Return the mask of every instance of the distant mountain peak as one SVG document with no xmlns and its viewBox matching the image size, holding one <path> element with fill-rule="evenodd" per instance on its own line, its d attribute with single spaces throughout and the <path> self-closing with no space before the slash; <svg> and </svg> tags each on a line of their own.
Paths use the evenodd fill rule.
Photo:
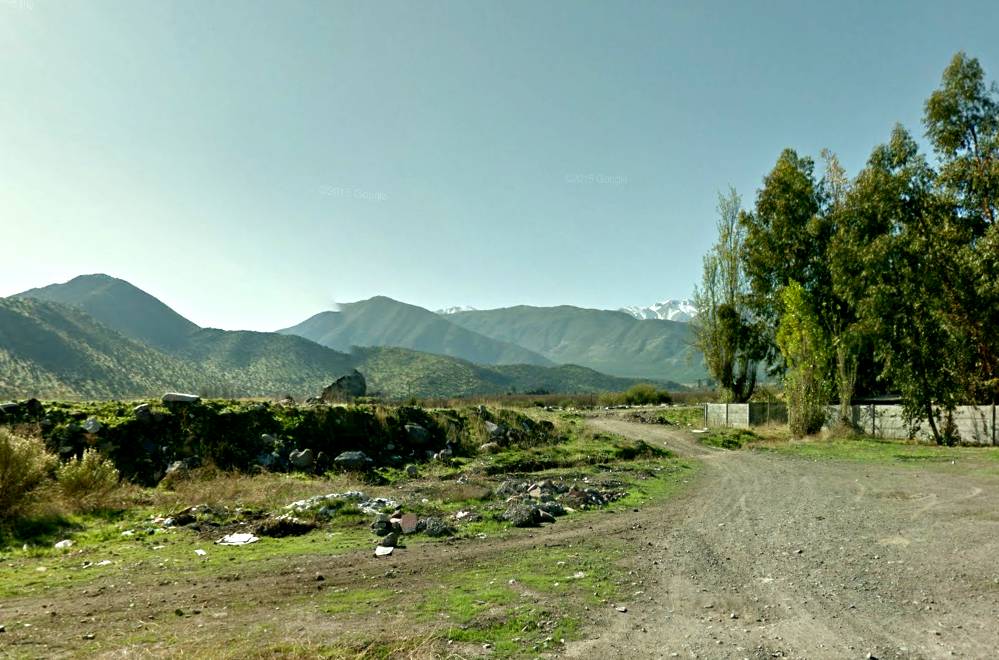
<svg viewBox="0 0 999 660">
<path fill-rule="evenodd" d="M 618 310 L 639 319 L 656 319 L 680 322 L 690 322 L 697 314 L 697 310 L 691 299 L 669 299 L 646 307 L 632 306 L 623 307 Z"/>
</svg>

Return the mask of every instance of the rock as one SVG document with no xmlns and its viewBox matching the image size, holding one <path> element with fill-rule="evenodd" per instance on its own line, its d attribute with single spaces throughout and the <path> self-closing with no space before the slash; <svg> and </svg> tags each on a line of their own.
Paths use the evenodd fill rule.
<svg viewBox="0 0 999 660">
<path fill-rule="evenodd" d="M 422 426 L 417 424 L 406 424 L 404 428 L 411 443 L 417 446 L 422 446 L 430 442 L 431 436 L 428 430 Z"/>
<path fill-rule="evenodd" d="M 324 575 L 320 573 L 316 573 L 315 576 L 315 581 L 325 581 L 325 579 Z"/>
<path fill-rule="evenodd" d="M 495 440 L 502 437 L 505 433 L 505 429 L 501 426 L 489 421 L 483 422 L 490 437 Z"/>
<path fill-rule="evenodd" d="M 372 466 L 374 461 L 363 452 L 359 451 L 348 451 L 340 454 L 334 460 L 335 464 L 342 469 L 351 470 L 365 470 Z"/>
<path fill-rule="evenodd" d="M 161 400 L 165 404 L 175 403 L 180 404 L 196 404 L 201 401 L 201 397 L 195 394 L 191 394 L 171 392 L 164 394 Z"/>
<path fill-rule="evenodd" d="M 521 481 L 511 479 L 503 481 L 496 489 L 496 495 L 499 497 L 508 497 L 520 494 L 524 491 L 525 484 Z"/>
<path fill-rule="evenodd" d="M 382 538 L 379 544 L 382 547 L 386 547 L 393 548 L 398 546 L 399 535 L 395 532 L 390 532 Z"/>
<path fill-rule="evenodd" d="M 267 519 L 258 524 L 254 529 L 255 533 L 261 536 L 280 538 L 291 536 L 297 536 L 305 534 L 317 528 L 317 523 L 302 520 L 296 517 L 285 515 Z"/>
<path fill-rule="evenodd" d="M 337 379 L 331 384 L 322 390 L 320 400 L 325 403 L 332 403 L 344 401 L 349 401 L 355 398 L 365 396 L 367 391 L 366 382 L 363 375 L 354 368 L 350 373 Z"/>
<path fill-rule="evenodd" d="M 627 613 L 628 612 L 628 608 L 623 606 L 619 606 L 615 608 L 617 612 L 623 613 Z"/>
<path fill-rule="evenodd" d="M 188 470 L 188 465 L 186 461 L 178 460 L 170 463 L 167 468 L 165 474 L 168 476 L 172 475 L 179 476 Z"/>
<path fill-rule="evenodd" d="M 438 452 L 433 455 L 433 460 L 439 462 L 444 461 L 452 456 L 453 454 L 452 450 L 448 446 L 442 450 Z"/>
<path fill-rule="evenodd" d="M 36 418 L 42 416 L 44 411 L 44 407 L 40 401 L 34 397 L 25 402 L 24 407 L 29 417 Z"/>
<path fill-rule="evenodd" d="M 274 436 L 270 434 L 265 433 L 260 435 L 260 441 L 266 445 L 271 448 L 278 447 L 279 443 L 278 439 Z"/>
<path fill-rule="evenodd" d="M 277 458 L 274 454 L 270 453 L 260 453 L 256 458 L 256 464 L 262 467 L 272 467 L 275 463 Z"/>
<path fill-rule="evenodd" d="M 380 536 L 384 536 L 393 531 L 393 525 L 388 515 L 384 514 L 379 514 L 371 525 L 371 528 L 374 534 Z"/>
<path fill-rule="evenodd" d="M 419 471 L 416 465 L 410 464 L 405 467 L 405 471 L 408 477 L 415 478 L 419 476 Z"/>
<path fill-rule="evenodd" d="M 394 549 L 394 547 L 377 546 L 375 549 L 375 556 L 379 557 L 391 555 Z"/>
<path fill-rule="evenodd" d="M 69 540 L 70 539 L 65 539 L 54 544 L 54 549 L 68 549 L 73 545 L 73 541 Z"/>
<path fill-rule="evenodd" d="M 400 519 L 399 523 L 402 533 L 407 534 L 413 534 L 419 529 L 419 519 L 414 513 L 406 513 Z"/>
<path fill-rule="evenodd" d="M 542 509 L 538 508 L 537 513 L 538 523 L 551 523 L 555 522 L 555 518 L 553 515 Z"/>
<path fill-rule="evenodd" d="M 220 545 L 229 545 L 236 546 L 250 544 L 259 541 L 259 538 L 249 533 L 233 533 L 225 536 L 217 541 L 215 542 Z"/>
<path fill-rule="evenodd" d="M 312 450 L 309 447 L 302 450 L 293 450 L 289 455 L 289 461 L 293 467 L 302 470 L 311 471 L 314 465 L 314 458 Z"/>
<path fill-rule="evenodd" d="M 0 625 L 0 633 L 5 633 L 6 631 L 6 629 L 4 625 Z"/>
<path fill-rule="evenodd" d="M 503 514 L 502 518 L 506 520 L 516 527 L 529 527 L 538 526 L 540 522 L 540 510 L 533 506 L 518 502 L 513 502 Z"/>
<path fill-rule="evenodd" d="M 136 419 L 144 422 L 149 421 L 152 417 L 152 411 L 149 404 L 144 403 L 133 407 L 133 414 Z"/>
<path fill-rule="evenodd" d="M 19 407 L 19 404 L 15 402 L 5 402 L 0 404 L 0 413 L 7 414 L 11 414 L 16 413 Z"/>
<path fill-rule="evenodd" d="M 479 452 L 487 454 L 495 454 L 502 450 L 500 446 L 497 442 L 489 442 L 482 444 L 479 448 Z"/>
<path fill-rule="evenodd" d="M 83 422 L 82 426 L 83 430 L 91 434 L 95 434 L 99 432 L 104 426 L 94 417 L 89 417 Z"/>
<path fill-rule="evenodd" d="M 431 537 L 441 537 L 453 535 L 454 531 L 447 523 L 439 518 L 433 517 L 428 517 L 423 522 L 423 529 L 426 534 Z"/>
<path fill-rule="evenodd" d="M 554 517 L 558 517 L 566 515 L 566 511 L 563 505 L 555 501 L 549 501 L 538 504 L 538 508 Z"/>
</svg>

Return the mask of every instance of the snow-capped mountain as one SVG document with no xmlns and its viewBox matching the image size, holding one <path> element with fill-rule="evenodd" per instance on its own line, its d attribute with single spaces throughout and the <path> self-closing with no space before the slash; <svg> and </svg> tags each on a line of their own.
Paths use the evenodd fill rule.
<svg viewBox="0 0 999 660">
<path fill-rule="evenodd" d="M 618 310 L 640 319 L 657 319 L 681 322 L 688 322 L 696 316 L 697 312 L 696 308 L 690 299 L 675 300 L 671 299 L 646 307 L 628 306 Z"/>
<path fill-rule="evenodd" d="M 461 312 L 476 311 L 476 308 L 468 306 L 453 306 L 445 308 L 436 310 L 436 313 L 442 315 L 449 315 Z"/>
</svg>

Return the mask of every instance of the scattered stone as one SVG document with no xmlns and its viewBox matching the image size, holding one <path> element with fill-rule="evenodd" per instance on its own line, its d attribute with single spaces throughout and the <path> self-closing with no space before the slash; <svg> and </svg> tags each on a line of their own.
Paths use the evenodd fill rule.
<svg viewBox="0 0 999 660">
<path fill-rule="evenodd" d="M 491 442 L 483 443 L 479 448 L 479 452 L 486 454 L 495 454 L 502 450 L 500 446 L 497 442 Z"/>
<path fill-rule="evenodd" d="M 309 447 L 302 450 L 293 450 L 289 455 L 289 461 L 294 468 L 306 471 L 311 471 L 314 465 L 314 456 L 312 451 Z"/>
<path fill-rule="evenodd" d="M 0 633 L 4 633 L 6 632 L 6 628 L 5 625 L 0 624 Z"/>
<path fill-rule="evenodd" d="M 380 540 L 379 546 L 383 547 L 393 548 L 398 546 L 399 535 L 395 532 L 390 532 Z"/>
<path fill-rule="evenodd" d="M 85 640 L 94 640 L 95 638 L 95 634 L 93 633 L 87 633 L 81 637 Z"/>
<path fill-rule="evenodd" d="M 566 510 L 564 506 L 558 502 L 554 501 L 548 501 L 546 502 L 542 502 L 537 505 L 539 509 L 546 513 L 547 513 L 554 517 L 558 517 L 566 515 Z"/>
<path fill-rule="evenodd" d="M 355 398 L 365 396 L 367 391 L 366 382 L 363 375 L 354 368 L 350 373 L 337 379 L 331 384 L 323 389 L 319 398 L 322 403 L 333 403 L 352 400 Z"/>
<path fill-rule="evenodd" d="M 431 537 L 441 537 L 453 535 L 454 531 L 455 530 L 444 521 L 436 517 L 429 517 L 423 520 L 423 529 L 426 534 Z"/>
<path fill-rule="evenodd" d="M 418 530 L 419 524 L 419 519 L 414 513 L 405 513 L 400 519 L 399 523 L 402 533 L 407 534 L 413 534 Z"/>
<path fill-rule="evenodd" d="M 372 532 L 379 536 L 383 536 L 393 531 L 393 525 L 388 515 L 384 514 L 379 514 L 371 525 Z"/>
<path fill-rule="evenodd" d="M 619 606 L 615 608 L 618 612 L 622 613 L 626 613 L 628 612 L 628 608 L 624 606 Z"/>
<path fill-rule="evenodd" d="M 320 573 L 316 573 L 315 576 L 315 581 L 321 582 L 326 580 L 325 579 L 324 575 Z"/>
<path fill-rule="evenodd" d="M 163 395 L 162 399 L 161 399 L 164 404 L 176 403 L 189 404 L 196 404 L 201 401 L 201 397 L 197 395 L 193 394 L 171 392 Z"/>
<path fill-rule="evenodd" d="M 506 520 L 516 527 L 531 527 L 540 525 L 540 510 L 534 506 L 518 502 L 513 502 L 507 509 L 501 517 Z"/>
<path fill-rule="evenodd" d="M 496 440 L 503 437 L 506 432 L 505 428 L 490 421 L 485 421 L 484 424 L 487 432 L 492 440 Z"/>
<path fill-rule="evenodd" d="M 412 464 L 408 464 L 405 468 L 406 475 L 410 478 L 417 478 L 419 475 L 419 471 L 416 465 Z"/>
<path fill-rule="evenodd" d="M 249 544 L 259 541 L 259 538 L 250 533 L 234 533 L 225 536 L 215 542 L 220 545 L 237 546 Z"/>
<path fill-rule="evenodd" d="M 73 544 L 73 540 L 65 539 L 54 544 L 54 549 L 69 549 Z"/>
<path fill-rule="evenodd" d="M 362 451 L 348 451 L 340 454 L 334 459 L 334 463 L 342 469 L 350 470 L 354 471 L 365 470 L 371 467 L 375 462 Z"/>
<path fill-rule="evenodd" d="M 90 434 L 94 434 L 99 433 L 103 426 L 96 418 L 91 416 L 84 421 L 82 425 L 83 430 Z"/>
</svg>

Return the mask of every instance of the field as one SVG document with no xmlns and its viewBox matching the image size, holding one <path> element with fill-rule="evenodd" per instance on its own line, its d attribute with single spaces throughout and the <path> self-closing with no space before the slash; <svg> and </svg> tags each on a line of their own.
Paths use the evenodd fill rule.
<svg viewBox="0 0 999 660">
<path fill-rule="evenodd" d="M 115 511 L 34 518 L 5 532 L 0 553 L 0 621 L 4 656 L 393 657 L 944 657 L 987 657 L 999 644 L 999 633 L 989 622 L 999 602 L 998 519 L 991 503 L 999 493 L 999 451 L 858 440 L 792 442 L 743 434 L 692 434 L 685 423 L 695 421 L 692 410 L 655 408 L 640 422 L 632 409 L 581 413 L 531 413 L 556 424 L 563 440 L 421 464 L 415 476 L 403 470 L 381 471 L 379 480 L 350 474 L 315 477 L 281 474 L 244 475 L 201 469 L 167 487 L 127 489 Z M 213 543 L 223 533 L 250 529 L 304 497 L 354 489 L 396 500 L 403 511 L 447 522 L 447 535 L 409 534 L 390 556 L 375 558 L 371 515 L 344 506 L 306 533 L 231 548 Z M 547 482 L 584 485 L 609 497 L 537 527 L 517 528 L 502 518 L 510 492 Z M 156 518 L 174 515 L 196 504 L 194 525 L 165 527 Z M 52 547 L 63 537 L 74 542 L 67 550 Z"/>
</svg>

